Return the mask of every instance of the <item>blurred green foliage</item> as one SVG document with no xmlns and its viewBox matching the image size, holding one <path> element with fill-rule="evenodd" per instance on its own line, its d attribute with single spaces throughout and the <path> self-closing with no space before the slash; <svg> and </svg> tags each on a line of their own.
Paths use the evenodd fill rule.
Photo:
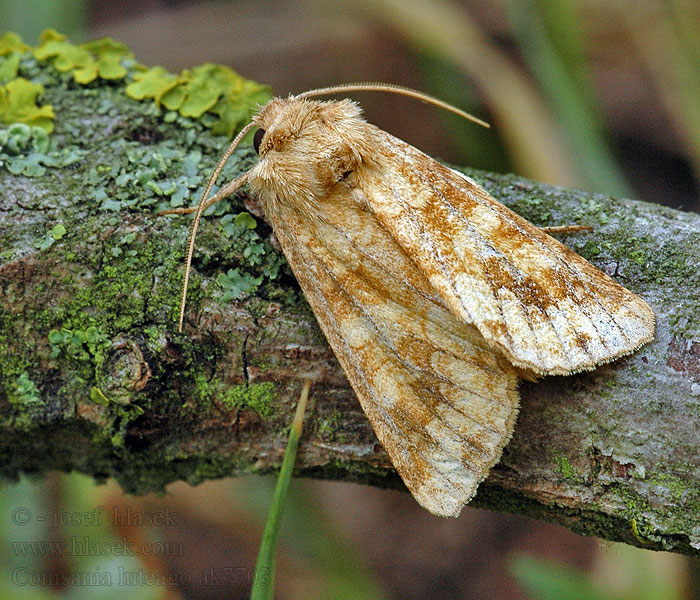
<svg viewBox="0 0 700 600">
<path fill-rule="evenodd" d="M 17 32 L 22 38 L 31 42 L 38 39 L 40 33 L 50 27 L 64 32 L 74 38 L 82 39 L 88 23 L 90 0 L 0 0 L 0 21 L 3 29 Z"/>
<path fill-rule="evenodd" d="M 452 0 L 345 0 L 346 5 L 390 29 L 418 55 L 428 89 L 458 106 L 472 105 L 475 89 L 500 138 L 502 153 L 483 140 L 483 132 L 474 133 L 450 120 L 450 128 L 457 146 L 463 149 L 463 162 L 492 170 L 505 170 L 503 164 L 521 175 L 555 184 L 572 186 L 608 194 L 634 195 L 612 143 L 598 82 L 593 77 L 594 60 L 601 60 L 596 44 L 601 37 L 611 47 L 624 48 L 624 65 L 639 63 L 662 102 L 666 117 L 681 145 L 676 149 L 694 171 L 697 189 L 700 176 L 700 4 L 691 0 L 650 1 L 620 0 L 604 3 L 582 0 L 495 0 L 472 11 L 468 5 Z M 499 36 L 490 36 L 473 12 L 488 20 Z"/>
<path fill-rule="evenodd" d="M 603 581 L 606 575 L 599 573 L 597 578 L 593 575 L 582 570 L 558 564 L 552 561 L 539 559 L 529 555 L 521 554 L 510 557 L 508 562 L 511 575 L 516 579 L 531 600 L 559 600 L 563 598 L 570 600 L 680 600 L 685 597 L 684 582 L 678 579 L 673 569 L 654 566 L 654 558 L 661 555 L 622 544 L 615 544 L 608 548 L 605 557 L 607 562 L 607 576 L 612 576 L 613 585 L 605 586 Z"/>
</svg>

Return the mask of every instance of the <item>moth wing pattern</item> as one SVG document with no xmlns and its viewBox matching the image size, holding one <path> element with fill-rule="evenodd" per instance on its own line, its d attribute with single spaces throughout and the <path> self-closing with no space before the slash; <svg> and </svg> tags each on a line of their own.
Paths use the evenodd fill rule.
<svg viewBox="0 0 700 600">
<path fill-rule="evenodd" d="M 439 163 L 408 144 L 375 127 L 379 166 L 358 169 L 358 183 L 372 212 L 423 272 L 453 313 L 466 322 L 474 324 L 489 343 L 516 366 L 539 375 L 567 374 L 588 369 L 634 351 L 652 339 L 654 334 L 654 314 L 646 303 L 574 252 L 497 201 L 472 179 Z"/>
<path fill-rule="evenodd" d="M 340 362 L 374 430 L 401 477 L 418 502 L 435 515 L 456 517 L 498 459 L 513 430 L 518 408 L 517 375 L 514 369 L 487 345 L 477 330 L 454 316 L 384 228 L 369 212 L 340 196 L 323 203 L 318 218 L 309 220 L 303 212 L 280 206 L 266 210 L 280 244 L 330 344 Z"/>
<path fill-rule="evenodd" d="M 377 435 L 402 479 L 420 504 L 436 515 L 456 516 L 497 461 L 512 434 L 518 408 L 518 376 L 564 374 L 584 370 L 634 351 L 654 336 L 654 316 L 646 303 L 550 236 L 500 204 L 472 180 L 436 162 L 413 147 L 364 121 L 358 106 L 350 101 L 320 102 L 291 97 L 273 99 L 254 117 L 259 161 L 246 175 L 251 191 L 258 196 L 285 255 Z"/>
</svg>

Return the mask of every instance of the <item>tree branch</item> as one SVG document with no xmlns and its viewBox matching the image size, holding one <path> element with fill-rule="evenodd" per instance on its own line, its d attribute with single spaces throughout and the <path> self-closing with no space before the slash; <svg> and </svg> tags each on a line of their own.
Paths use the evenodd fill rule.
<svg viewBox="0 0 700 600">
<path fill-rule="evenodd" d="M 261 219 L 206 218 L 198 241 L 184 335 L 175 332 L 188 217 L 157 218 L 153 215 L 186 185 L 200 186 L 225 144 L 196 122 L 164 123 L 149 104 L 128 101 L 119 87 L 94 90 L 65 86 L 46 91 L 57 113 L 54 141 L 60 146 L 82 143 L 83 160 L 69 168 L 47 166 L 41 178 L 3 173 L 0 182 L 0 287 L 0 400 L 2 476 L 75 469 L 98 477 L 115 477 L 127 491 L 142 493 L 182 478 L 194 484 L 210 478 L 278 469 L 302 376 L 312 378 L 312 393 L 298 460 L 299 474 L 401 488 L 401 483 L 379 444 L 289 271 L 283 266 L 273 280 L 281 259 L 269 241 L 270 231 Z M 638 353 L 592 372 L 521 384 L 522 406 L 514 437 L 473 503 L 556 521 L 576 531 L 651 548 L 697 554 L 700 543 L 700 300 L 700 217 L 657 206 L 547 186 L 511 176 L 469 172 L 502 201 L 538 225 L 592 224 L 595 231 L 567 236 L 563 241 L 648 301 L 658 317 L 657 339 Z M 235 215 L 244 210 L 242 196 L 223 211 Z M 252 157 L 241 153 L 237 158 L 240 171 Z M 245 299 L 230 298 L 246 289 Z"/>
</svg>

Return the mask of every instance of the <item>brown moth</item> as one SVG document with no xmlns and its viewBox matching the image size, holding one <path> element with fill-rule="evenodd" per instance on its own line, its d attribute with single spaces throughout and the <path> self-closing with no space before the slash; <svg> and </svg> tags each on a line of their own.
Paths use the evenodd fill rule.
<svg viewBox="0 0 700 600">
<path fill-rule="evenodd" d="M 421 505 L 436 515 L 456 517 L 499 458 L 514 429 L 519 404 L 518 378 L 568 374 L 590 369 L 635 351 L 654 337 L 654 315 L 646 303 L 558 241 L 499 203 L 472 179 L 445 166 L 366 121 L 354 101 L 309 101 L 310 96 L 364 89 L 398 91 L 471 116 L 422 93 L 384 84 L 351 84 L 270 100 L 236 138 L 219 164 L 198 207 L 191 234 L 180 319 L 180 329 L 197 225 L 204 209 L 246 184 L 258 198 L 294 273 L 378 437 L 409 490 Z M 246 133 L 254 127 L 258 164 L 207 199 L 223 164 Z"/>
</svg>

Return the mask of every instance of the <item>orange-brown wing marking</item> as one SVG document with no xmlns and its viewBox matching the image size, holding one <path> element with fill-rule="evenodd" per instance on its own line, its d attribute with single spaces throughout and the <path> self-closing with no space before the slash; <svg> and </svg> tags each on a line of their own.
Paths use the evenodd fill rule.
<svg viewBox="0 0 700 600">
<path fill-rule="evenodd" d="M 282 247 L 323 330 L 346 373 L 376 433 L 406 485 L 420 504 L 437 515 L 456 516 L 501 454 L 502 449 L 512 433 L 518 408 L 517 377 L 514 369 L 490 349 L 476 329 L 455 317 L 371 212 L 339 195 L 325 199 L 314 220 L 279 205 L 268 214 Z"/>
<path fill-rule="evenodd" d="M 654 337 L 654 316 L 646 303 L 569 249 L 495 200 L 473 180 L 438 163 L 411 146 L 376 128 L 380 159 L 358 171 L 358 192 L 381 223 L 426 277 L 453 314 L 465 322 L 474 324 L 492 347 L 502 352 L 514 365 L 541 374 L 564 374 L 587 369 L 632 352 Z"/>
</svg>

